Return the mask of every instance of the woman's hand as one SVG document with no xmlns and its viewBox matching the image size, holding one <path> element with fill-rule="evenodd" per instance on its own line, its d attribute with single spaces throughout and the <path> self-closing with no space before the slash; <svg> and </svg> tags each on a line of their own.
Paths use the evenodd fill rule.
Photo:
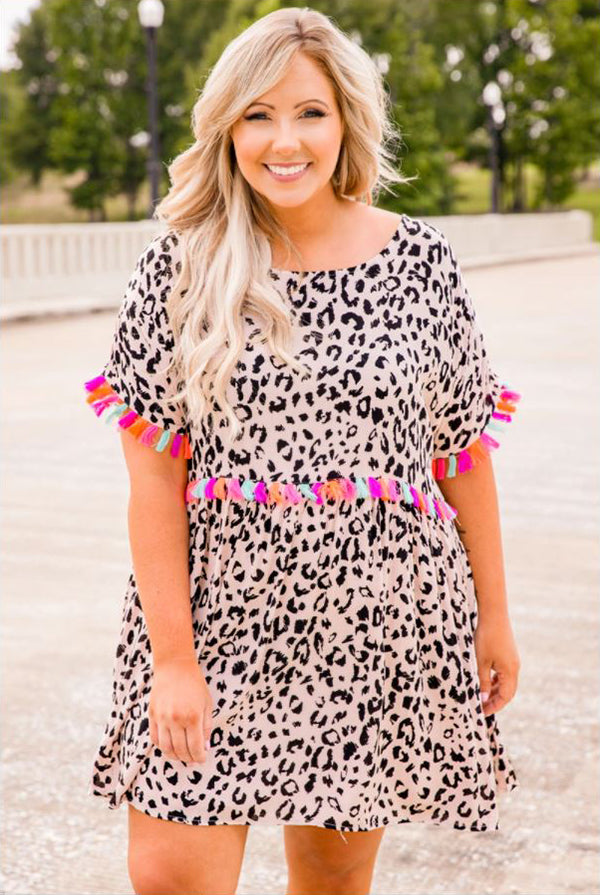
<svg viewBox="0 0 600 895">
<path fill-rule="evenodd" d="M 159 748 L 165 757 L 177 759 L 184 762 L 205 762 L 212 725 L 212 699 L 203 674 L 195 657 L 166 659 L 154 667 L 149 707 L 150 740 Z"/>
<path fill-rule="evenodd" d="M 499 614 L 485 613 L 480 610 L 474 636 L 475 647 L 484 714 L 487 716 L 495 713 L 507 704 L 514 696 L 517 688 L 520 661 L 508 616 L 504 613 Z M 484 700 L 485 693 L 490 695 Z M 493 670 L 496 676 L 491 676 Z"/>
</svg>

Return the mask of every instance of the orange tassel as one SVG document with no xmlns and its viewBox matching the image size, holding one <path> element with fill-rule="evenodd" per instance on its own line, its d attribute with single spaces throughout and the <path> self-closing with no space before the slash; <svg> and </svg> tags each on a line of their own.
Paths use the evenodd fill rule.
<svg viewBox="0 0 600 895">
<path fill-rule="evenodd" d="M 277 481 L 270 483 L 269 490 L 269 495 L 271 500 L 277 503 L 284 503 L 285 499 L 282 490 L 281 483 Z"/>
<path fill-rule="evenodd" d="M 213 490 L 215 497 L 222 499 L 226 498 L 226 477 L 219 477 L 217 481 L 214 485 Z"/>
</svg>

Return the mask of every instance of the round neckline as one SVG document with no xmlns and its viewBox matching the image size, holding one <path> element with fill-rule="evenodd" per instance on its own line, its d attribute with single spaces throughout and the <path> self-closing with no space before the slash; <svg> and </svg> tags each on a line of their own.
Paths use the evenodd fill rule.
<svg viewBox="0 0 600 895">
<path fill-rule="evenodd" d="M 405 214 L 401 214 L 399 224 L 391 237 L 384 247 L 372 257 L 366 260 L 347 267 L 338 268 L 326 270 L 309 270 L 305 271 L 279 268 L 269 268 L 269 272 L 279 274 L 310 275 L 323 274 L 321 275 L 351 272 L 356 270 L 365 268 L 377 262 L 379 258 L 391 248 L 393 244 L 399 237 L 401 231 L 405 226 Z"/>
</svg>

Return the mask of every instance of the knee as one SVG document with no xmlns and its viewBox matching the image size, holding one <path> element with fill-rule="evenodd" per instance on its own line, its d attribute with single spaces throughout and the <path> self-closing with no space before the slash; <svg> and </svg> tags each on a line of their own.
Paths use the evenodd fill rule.
<svg viewBox="0 0 600 895">
<path fill-rule="evenodd" d="M 295 880 L 296 885 L 301 882 L 297 890 L 317 891 L 322 895 L 346 895 L 350 892 L 354 895 L 368 895 L 370 888 L 373 870 L 373 860 L 349 855 L 340 860 L 339 854 L 335 857 L 318 852 L 307 856 L 302 865 L 301 880 Z"/>
<path fill-rule="evenodd" d="M 159 854 L 144 853 L 138 850 L 134 852 L 130 851 L 128 857 L 128 871 L 131 884 L 136 895 L 180 895 L 183 891 L 197 895 L 201 895 L 200 890 L 190 888 L 189 883 L 175 866 L 172 861 L 163 857 Z"/>
<path fill-rule="evenodd" d="M 180 895 L 184 892 L 188 895 L 214 895 L 216 888 L 220 895 L 236 895 L 236 887 L 230 888 L 230 883 L 216 883 L 212 885 L 203 885 L 199 879 L 183 867 L 177 866 L 171 856 L 162 856 L 157 852 L 143 853 L 138 850 L 134 852 L 130 851 L 128 857 L 128 871 L 131 884 L 136 895 Z"/>
</svg>

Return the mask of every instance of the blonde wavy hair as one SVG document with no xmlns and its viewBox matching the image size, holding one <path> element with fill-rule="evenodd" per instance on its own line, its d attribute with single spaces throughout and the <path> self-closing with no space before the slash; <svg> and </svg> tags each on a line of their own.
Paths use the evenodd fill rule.
<svg viewBox="0 0 600 895">
<path fill-rule="evenodd" d="M 261 17 L 228 44 L 208 76 L 191 113 L 194 143 L 168 165 L 171 188 L 154 211 L 154 217 L 170 224 L 181 252 L 181 266 L 167 299 L 167 311 L 175 342 L 170 367 L 177 368 L 179 389 L 172 400 L 186 402 L 190 417 L 198 422 L 214 408 L 222 410 L 229 420 L 233 440 L 241 433 L 241 425 L 225 393 L 244 346 L 243 314 L 257 312 L 265 322 L 262 334 L 272 353 L 301 374 L 309 373 L 289 351 L 294 328 L 289 309 L 270 279 L 271 240 L 277 237 L 300 262 L 302 254 L 276 220 L 266 200 L 250 187 L 237 166 L 230 130 L 249 105 L 279 82 L 299 50 L 319 65 L 333 86 L 343 122 L 343 138 L 332 185 L 336 197 L 349 197 L 372 204 L 373 196 L 392 183 L 407 183 L 394 166 L 389 144 L 402 140 L 389 115 L 390 102 L 376 64 L 360 46 L 340 30 L 328 16 L 310 8 L 287 7 Z"/>
</svg>

